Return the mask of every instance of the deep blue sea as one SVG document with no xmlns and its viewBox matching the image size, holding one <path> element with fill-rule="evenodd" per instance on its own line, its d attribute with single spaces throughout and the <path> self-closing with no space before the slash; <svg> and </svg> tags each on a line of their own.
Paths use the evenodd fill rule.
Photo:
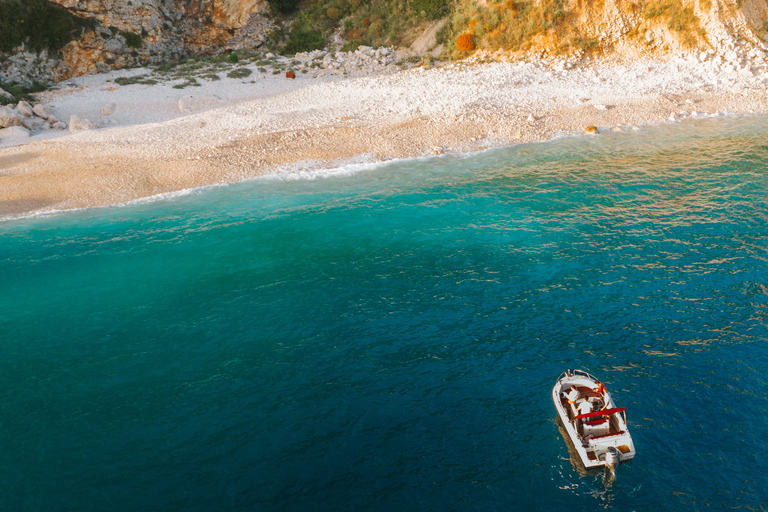
<svg viewBox="0 0 768 512">
<path fill-rule="evenodd" d="M 210 511 L 227 510 L 296 511 L 725 510 L 764 510 L 768 497 L 768 117 L 695 121 L 633 132 L 563 139 L 460 156 L 451 155 L 303 175 L 266 178 L 149 202 L 0 222 L 0 511 Z M 619 405 L 625 406 L 638 454 L 609 480 L 603 471 L 584 473 L 571 461 L 549 394 L 559 374 L 570 367 L 588 370 L 605 382 Z"/>
</svg>

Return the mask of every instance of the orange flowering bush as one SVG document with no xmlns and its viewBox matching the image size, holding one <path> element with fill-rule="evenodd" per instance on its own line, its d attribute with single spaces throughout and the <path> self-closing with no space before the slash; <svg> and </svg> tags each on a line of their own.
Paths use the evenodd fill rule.
<svg viewBox="0 0 768 512">
<path fill-rule="evenodd" d="M 456 43 L 456 48 L 462 52 L 471 51 L 475 49 L 474 37 L 468 33 L 464 33 L 457 38 Z"/>
</svg>

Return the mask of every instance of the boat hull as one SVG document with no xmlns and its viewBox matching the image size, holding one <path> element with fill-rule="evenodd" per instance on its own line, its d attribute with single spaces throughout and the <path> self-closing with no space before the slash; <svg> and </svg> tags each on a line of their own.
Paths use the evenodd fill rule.
<svg viewBox="0 0 768 512">
<path fill-rule="evenodd" d="M 593 376 L 580 370 L 564 372 L 558 379 L 552 391 L 552 399 L 562 423 L 563 427 L 585 467 L 589 469 L 606 466 L 614 459 L 621 463 L 631 460 L 635 454 L 634 444 L 627 428 L 626 419 L 622 408 L 617 408 L 610 393 L 600 387 L 599 381 Z M 616 411 L 609 415 L 601 415 L 601 411 L 580 415 L 566 395 L 576 389 L 582 401 L 589 401 L 601 407 L 606 413 Z M 578 416 L 588 416 L 583 419 Z"/>
</svg>

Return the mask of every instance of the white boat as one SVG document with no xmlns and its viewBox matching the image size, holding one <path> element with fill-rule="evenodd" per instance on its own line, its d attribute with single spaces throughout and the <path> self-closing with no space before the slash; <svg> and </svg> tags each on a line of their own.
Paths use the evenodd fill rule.
<svg viewBox="0 0 768 512">
<path fill-rule="evenodd" d="M 634 444 L 627 427 L 625 408 L 616 406 L 611 395 L 599 380 L 587 372 L 580 370 L 569 370 L 560 375 L 552 391 L 553 402 L 565 429 L 585 467 L 590 468 L 605 466 L 613 470 L 621 462 L 626 462 L 635 456 Z"/>
</svg>

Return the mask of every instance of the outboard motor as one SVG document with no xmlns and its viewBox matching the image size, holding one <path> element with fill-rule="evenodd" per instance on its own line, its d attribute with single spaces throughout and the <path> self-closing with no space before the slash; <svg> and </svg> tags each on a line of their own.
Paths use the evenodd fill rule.
<svg viewBox="0 0 768 512">
<path fill-rule="evenodd" d="M 606 453 L 605 458 L 605 463 L 606 467 L 614 471 L 618 465 L 620 461 L 620 457 L 619 453 L 617 449 L 613 447 L 609 447 Z"/>
</svg>

